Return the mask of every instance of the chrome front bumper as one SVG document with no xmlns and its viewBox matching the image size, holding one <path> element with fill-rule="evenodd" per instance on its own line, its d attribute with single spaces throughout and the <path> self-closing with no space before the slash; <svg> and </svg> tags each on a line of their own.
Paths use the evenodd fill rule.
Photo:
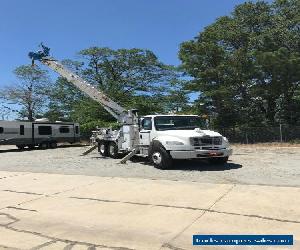
<svg viewBox="0 0 300 250">
<path fill-rule="evenodd" d="M 203 150 L 185 151 L 170 151 L 170 155 L 171 155 L 173 159 L 193 159 L 198 158 L 196 159 L 204 158 L 225 157 L 232 155 L 233 150 L 230 148 L 225 148 L 227 149 L 213 150 Z"/>
</svg>

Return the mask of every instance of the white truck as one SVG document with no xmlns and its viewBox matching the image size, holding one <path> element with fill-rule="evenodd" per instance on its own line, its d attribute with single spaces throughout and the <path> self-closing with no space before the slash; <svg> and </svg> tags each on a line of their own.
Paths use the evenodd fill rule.
<svg viewBox="0 0 300 250">
<path fill-rule="evenodd" d="M 214 163 L 225 164 L 232 153 L 228 140 L 220 134 L 213 131 L 201 129 L 203 125 L 200 117 L 195 115 L 149 115 L 139 118 L 136 109 L 126 110 L 107 96 L 102 92 L 98 90 L 79 76 L 66 69 L 61 63 L 49 56 L 50 49 L 41 44 L 42 49 L 37 52 L 30 52 L 29 56 L 32 60 L 34 65 L 34 60 L 38 60 L 43 64 L 51 68 L 93 99 L 100 103 L 111 115 L 117 119 L 121 126 L 119 130 L 103 129 L 99 129 L 96 138 L 98 150 L 101 155 L 116 158 L 121 155 L 127 155 L 121 162 L 124 162 L 135 154 L 149 158 L 156 168 L 168 169 L 172 164 L 173 159 L 207 159 Z"/>
</svg>

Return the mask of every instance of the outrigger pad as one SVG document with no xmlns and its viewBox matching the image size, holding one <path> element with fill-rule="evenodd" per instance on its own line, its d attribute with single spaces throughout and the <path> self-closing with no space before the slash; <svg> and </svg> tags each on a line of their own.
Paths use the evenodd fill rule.
<svg viewBox="0 0 300 250">
<path fill-rule="evenodd" d="M 97 144 L 89 148 L 84 152 L 83 151 L 82 156 L 84 156 L 90 153 L 95 150 L 98 146 Z"/>
</svg>

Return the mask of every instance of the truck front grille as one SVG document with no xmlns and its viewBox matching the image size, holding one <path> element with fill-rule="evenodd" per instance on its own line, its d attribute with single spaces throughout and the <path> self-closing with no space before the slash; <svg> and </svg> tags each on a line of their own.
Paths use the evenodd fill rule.
<svg viewBox="0 0 300 250">
<path fill-rule="evenodd" d="M 218 136 L 220 137 L 196 137 L 192 139 L 193 146 L 197 146 L 214 145 L 221 145 L 222 143 L 222 137 Z"/>
</svg>

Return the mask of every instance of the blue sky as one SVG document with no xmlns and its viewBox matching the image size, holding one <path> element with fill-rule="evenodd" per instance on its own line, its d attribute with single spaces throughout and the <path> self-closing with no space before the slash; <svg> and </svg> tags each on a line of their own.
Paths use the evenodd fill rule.
<svg viewBox="0 0 300 250">
<path fill-rule="evenodd" d="M 230 14 L 235 5 L 246 2 L 242 0 L 125 0 L 53 0 L 49 1 L 33 0 L 1 0 L 0 15 L 0 87 L 14 82 L 13 69 L 19 65 L 31 63 L 27 56 L 28 52 L 36 49 L 38 44 L 42 41 L 51 48 L 52 55 L 58 59 L 76 59 L 79 50 L 92 46 L 107 46 L 113 48 L 147 48 L 153 50 L 163 63 L 178 65 L 180 62 L 177 56 L 179 45 L 183 41 L 191 39 L 206 26 L 212 23 L 217 17 Z"/>
</svg>

